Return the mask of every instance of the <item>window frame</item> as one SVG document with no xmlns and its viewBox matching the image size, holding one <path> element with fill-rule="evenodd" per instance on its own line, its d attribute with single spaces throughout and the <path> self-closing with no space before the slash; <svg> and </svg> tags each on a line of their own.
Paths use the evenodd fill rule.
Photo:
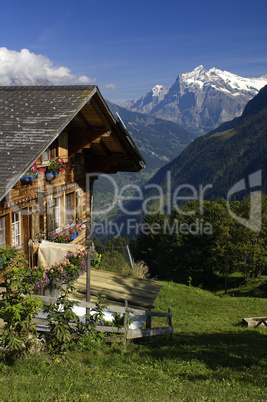
<svg viewBox="0 0 267 402">
<path fill-rule="evenodd" d="M 47 223 L 48 235 L 50 236 L 61 229 L 61 197 L 56 197 L 48 200 L 47 201 Z"/>
<path fill-rule="evenodd" d="M 73 223 L 73 198 L 74 194 L 73 192 L 71 193 L 65 194 L 65 226 L 70 225 Z M 69 208 L 68 210 L 68 206 L 71 206 L 70 210 Z"/>
<path fill-rule="evenodd" d="M 12 220 L 11 224 L 12 228 L 12 246 L 18 248 L 16 247 L 21 247 L 21 212 L 19 211 L 15 211 L 17 212 L 12 212 Z"/>
<path fill-rule="evenodd" d="M 57 197 L 53 200 L 55 200 L 54 213 L 55 231 L 61 229 L 61 197 Z"/>
<path fill-rule="evenodd" d="M 0 248 L 6 247 L 6 218 L 5 216 L 1 216 L 0 219 L 0 238 L 1 240 L 1 235 L 3 236 L 3 240 L 2 243 L 0 239 Z"/>
<path fill-rule="evenodd" d="M 43 152 L 42 157 L 42 161 L 41 163 L 45 165 L 49 163 L 51 159 L 55 159 L 58 155 L 58 143 L 57 139 Z"/>
</svg>

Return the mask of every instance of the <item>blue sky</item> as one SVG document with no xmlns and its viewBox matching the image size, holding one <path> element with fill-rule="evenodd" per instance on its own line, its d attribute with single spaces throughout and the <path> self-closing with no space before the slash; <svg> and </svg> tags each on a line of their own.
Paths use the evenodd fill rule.
<svg viewBox="0 0 267 402">
<path fill-rule="evenodd" d="M 191 71 L 201 63 L 207 69 L 215 67 L 246 77 L 257 77 L 267 73 L 267 0 L 242 1 L 238 0 L 225 1 L 195 0 L 181 2 L 177 0 L 130 1 L 112 0 L 49 0 L 43 1 L 33 0 L 2 0 L 0 18 L 0 47 L 19 52 L 23 49 L 28 49 L 31 53 L 44 56 L 52 62 L 54 67 L 66 66 L 72 75 L 89 77 L 93 83 L 97 84 L 105 98 L 118 103 L 122 101 L 139 97 L 157 84 L 172 86 L 178 74 Z"/>
</svg>

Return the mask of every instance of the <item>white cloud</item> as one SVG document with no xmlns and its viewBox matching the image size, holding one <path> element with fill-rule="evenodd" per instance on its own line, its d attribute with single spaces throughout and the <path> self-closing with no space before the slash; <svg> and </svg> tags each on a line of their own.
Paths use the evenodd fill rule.
<svg viewBox="0 0 267 402">
<path fill-rule="evenodd" d="M 9 50 L 4 47 L 0 47 L 0 85 L 26 85 L 47 84 L 60 85 L 83 84 L 90 84 L 96 81 L 84 75 L 79 77 L 72 74 L 68 68 L 63 66 L 56 67 L 52 61 L 45 56 L 32 53 L 27 49 L 23 49 L 19 52 L 13 50 Z"/>
<path fill-rule="evenodd" d="M 111 83 L 111 84 L 104 85 L 106 86 L 104 87 L 108 90 L 115 90 L 116 89 L 116 85 Z"/>
</svg>

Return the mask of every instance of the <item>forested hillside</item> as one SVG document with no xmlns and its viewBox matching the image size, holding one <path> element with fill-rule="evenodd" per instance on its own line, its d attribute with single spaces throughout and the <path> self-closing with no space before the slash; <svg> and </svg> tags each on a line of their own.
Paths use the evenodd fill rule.
<svg viewBox="0 0 267 402">
<path fill-rule="evenodd" d="M 108 105 L 115 116 L 118 112 L 119 114 L 133 138 L 147 163 L 147 169 L 149 170 L 161 167 L 168 162 L 172 160 L 186 148 L 197 136 L 191 133 L 182 126 L 176 123 L 140 113 L 131 111 L 108 102 Z"/>
<path fill-rule="evenodd" d="M 135 259 L 145 261 L 149 268 L 149 272 L 152 277 L 186 283 L 190 282 L 195 286 L 202 285 L 216 289 L 218 285 L 218 275 L 224 276 L 226 281 L 229 274 L 235 272 L 239 272 L 245 282 L 250 278 L 258 278 L 263 274 L 267 275 L 267 254 L 266 249 L 267 227 L 267 197 L 261 197 L 260 215 L 260 227 L 258 232 L 242 224 L 229 214 L 227 202 L 222 199 L 216 202 L 202 201 L 189 202 L 179 210 L 173 210 L 170 215 L 162 213 L 145 216 L 135 249 Z M 250 200 L 247 198 L 240 202 L 236 201 L 230 205 L 230 209 L 237 216 L 248 220 L 250 211 Z"/>
<path fill-rule="evenodd" d="M 142 172 L 138 173 L 117 173 L 114 179 L 120 188 L 125 185 L 131 183 L 135 183 L 135 185 L 141 186 L 149 180 L 160 168 L 180 154 L 197 136 L 191 133 L 177 123 L 134 112 L 129 111 L 114 104 L 107 102 L 114 115 L 119 114 L 147 163 Z M 94 204 L 96 208 L 109 204 L 113 197 L 113 187 L 108 180 L 102 179 L 100 177 L 95 184 L 94 191 Z"/>
<path fill-rule="evenodd" d="M 265 179 L 267 170 L 267 87 L 266 85 L 254 99 L 249 102 L 240 118 L 235 120 L 231 123 L 227 123 L 227 130 L 223 131 L 219 128 L 211 133 L 197 139 L 173 161 L 161 168 L 151 180 L 151 182 L 165 187 L 166 176 L 168 171 L 171 171 L 172 187 L 176 188 L 179 184 L 187 183 L 193 186 L 212 184 L 212 188 L 207 191 L 205 195 L 205 199 L 217 199 L 220 197 L 226 197 L 229 190 L 235 183 L 242 179 L 259 170 L 262 170 L 262 192 L 267 193 L 267 182 Z M 239 198 L 244 197 L 241 193 Z"/>
<path fill-rule="evenodd" d="M 222 197 L 226 199 L 234 185 L 242 180 L 244 185 L 242 191 L 236 191 L 229 199 L 241 200 L 255 190 L 254 186 L 249 177 L 258 171 L 259 182 L 256 189 L 267 194 L 267 183 L 266 179 L 267 167 L 267 85 L 260 92 L 255 98 L 248 103 L 241 117 L 227 124 L 227 131 L 224 125 L 213 132 L 198 138 L 183 151 L 179 156 L 159 170 L 142 188 L 143 200 L 133 200 L 127 203 L 125 208 L 129 211 L 143 211 L 144 201 L 147 208 L 158 208 L 160 202 L 166 211 L 167 199 L 172 201 L 167 207 L 170 213 L 174 203 L 173 195 L 183 196 L 197 198 L 202 195 L 205 200 L 217 200 Z M 116 224 L 121 225 L 126 223 L 127 217 L 124 213 L 117 216 Z M 133 216 L 137 223 L 142 220 L 141 214 Z M 121 232 L 125 235 L 136 235 L 133 233 Z M 201 189 L 205 189 L 205 191 L 201 193 Z"/>
</svg>

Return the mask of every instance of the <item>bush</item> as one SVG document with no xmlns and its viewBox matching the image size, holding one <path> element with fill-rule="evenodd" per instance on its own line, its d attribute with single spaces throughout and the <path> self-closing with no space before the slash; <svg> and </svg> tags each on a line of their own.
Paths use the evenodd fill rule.
<svg viewBox="0 0 267 402">
<path fill-rule="evenodd" d="M 2 295 L 2 306 L 0 310 L 0 316 L 5 322 L 2 338 L 2 352 L 7 359 L 13 360 L 29 351 L 36 342 L 37 336 L 36 327 L 33 321 L 33 317 L 42 307 L 42 302 L 33 296 L 33 282 L 37 279 L 32 277 L 29 269 L 28 264 L 23 255 L 17 254 L 11 261 L 3 275 L 6 290 Z"/>
<path fill-rule="evenodd" d="M 144 261 L 139 261 L 134 264 L 134 273 L 135 277 L 140 278 L 149 278 L 149 269 L 147 265 L 146 265 Z"/>
<path fill-rule="evenodd" d="M 95 251 L 94 253 L 91 253 L 91 267 L 94 269 L 100 269 L 101 263 L 101 261 L 102 255 Z"/>
<path fill-rule="evenodd" d="M 109 251 L 104 253 L 102 257 L 101 268 L 102 270 L 115 272 L 116 273 L 132 276 L 133 276 L 134 273 L 127 263 L 123 255 L 118 251 L 114 250 L 115 251 Z"/>
<path fill-rule="evenodd" d="M 94 314 L 86 316 L 83 322 L 72 309 L 76 305 L 78 305 L 78 302 L 68 299 L 69 288 L 68 290 L 63 291 L 55 303 L 53 303 L 44 307 L 44 312 L 48 313 L 49 331 L 46 335 L 47 347 L 49 351 L 60 353 L 80 347 L 85 348 L 85 345 L 90 346 L 92 339 L 101 338 L 97 333 L 95 329 L 95 326 L 103 323 L 103 310 L 106 306 L 102 297 L 99 297 L 99 299 L 95 309 Z"/>
<path fill-rule="evenodd" d="M 36 326 L 32 318 L 42 309 L 48 313 L 48 319 L 50 330 L 46 338 L 48 350 L 61 353 L 76 346 L 88 348 L 91 342 L 102 337 L 95 332 L 95 325 L 101 321 L 105 304 L 101 298 L 97 304 L 93 315 L 85 317 L 85 323 L 81 322 L 79 318 L 71 309 L 78 303 L 68 300 L 68 293 L 73 290 L 70 286 L 86 268 L 86 251 L 76 250 L 76 252 L 68 254 L 62 261 L 58 261 L 51 267 L 36 267 L 30 268 L 28 262 L 23 255 L 17 254 L 11 259 L 3 274 L 6 290 L 3 294 L 0 316 L 5 322 L 3 334 L 0 340 L 1 353 L 6 360 L 14 361 L 18 357 L 27 353 L 31 350 L 32 346 L 38 344 Z M 44 307 L 40 299 L 33 295 L 35 289 L 41 286 L 58 286 L 61 293 L 56 302 Z"/>
<path fill-rule="evenodd" d="M 11 261 L 17 254 L 17 250 L 14 248 L 10 246 L 6 246 L 8 247 L 1 248 L 0 251 L 0 275 L 2 271 L 3 273 L 5 269 L 8 265 L 9 265 Z"/>
<path fill-rule="evenodd" d="M 50 267 L 40 267 L 34 266 L 31 270 L 31 275 L 38 279 L 34 283 L 35 288 L 51 286 L 50 287 L 58 286 L 62 286 L 63 283 L 68 286 L 78 279 L 79 276 L 86 271 L 86 266 L 87 262 L 86 260 L 87 252 L 77 249 L 76 251 L 68 254 L 63 259 L 59 261 L 55 261 L 55 264 Z"/>
</svg>

